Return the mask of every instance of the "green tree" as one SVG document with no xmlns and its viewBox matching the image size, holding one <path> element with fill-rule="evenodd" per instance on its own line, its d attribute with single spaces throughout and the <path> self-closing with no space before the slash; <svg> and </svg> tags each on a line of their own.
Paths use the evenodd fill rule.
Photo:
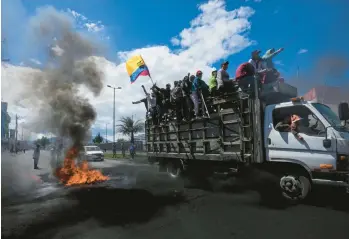
<svg viewBox="0 0 349 239">
<path fill-rule="evenodd" d="M 127 141 L 123 138 L 119 138 L 118 140 L 117 138 L 117 143 L 123 143 Z"/>
<path fill-rule="evenodd" d="M 104 139 L 103 138 L 100 134 L 99 132 L 94 138 L 93 141 L 93 143 L 99 144 L 103 142 Z"/>
<path fill-rule="evenodd" d="M 123 117 L 118 121 L 122 123 L 119 125 L 117 125 L 117 132 L 121 133 L 124 135 L 130 136 L 131 143 L 134 143 L 134 134 L 141 132 L 144 130 L 144 123 L 140 120 L 138 120 L 134 121 L 133 118 L 129 117 Z"/>
<path fill-rule="evenodd" d="M 35 143 L 36 144 L 42 145 L 40 146 L 44 148 L 51 143 L 50 142 L 50 141 L 47 137 L 43 136 L 41 138 L 36 140 Z"/>
</svg>

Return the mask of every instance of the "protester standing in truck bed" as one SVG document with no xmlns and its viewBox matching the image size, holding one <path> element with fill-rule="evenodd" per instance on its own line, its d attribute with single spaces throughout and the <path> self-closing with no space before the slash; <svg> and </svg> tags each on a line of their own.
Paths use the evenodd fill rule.
<svg viewBox="0 0 349 239">
<path fill-rule="evenodd" d="M 228 85 L 230 80 L 229 79 L 229 73 L 227 71 L 229 64 L 229 63 L 230 62 L 226 61 L 221 64 L 221 68 L 217 73 L 217 89 L 222 92 L 226 92 L 227 85 Z"/>
<path fill-rule="evenodd" d="M 201 93 L 202 88 L 201 81 L 202 75 L 202 71 L 200 70 L 198 70 L 196 74 L 196 76 L 192 84 L 191 94 L 191 98 L 193 102 L 194 106 L 194 109 L 195 117 L 199 117 L 199 97 L 201 96 L 202 92 Z"/>
<path fill-rule="evenodd" d="M 208 83 L 210 92 L 212 96 L 215 96 L 216 95 L 217 87 L 217 70 L 215 70 L 211 72 L 211 77 L 209 79 Z"/>
<path fill-rule="evenodd" d="M 275 50 L 273 47 L 272 49 L 270 49 L 263 55 L 262 59 L 264 62 L 266 68 L 270 70 L 267 72 L 266 73 L 265 80 L 262 82 L 266 84 L 269 83 L 276 81 L 279 78 L 280 74 L 274 67 L 273 58 L 281 52 L 283 51 L 283 48 L 281 48 L 276 51 Z"/>
<path fill-rule="evenodd" d="M 247 62 L 240 65 L 239 65 L 236 71 L 235 77 L 235 81 L 238 82 L 239 86 L 242 90 L 245 90 L 250 84 L 252 88 L 254 85 L 255 79 L 254 74 L 255 76 L 255 69 L 253 65 L 251 63 Z"/>
</svg>

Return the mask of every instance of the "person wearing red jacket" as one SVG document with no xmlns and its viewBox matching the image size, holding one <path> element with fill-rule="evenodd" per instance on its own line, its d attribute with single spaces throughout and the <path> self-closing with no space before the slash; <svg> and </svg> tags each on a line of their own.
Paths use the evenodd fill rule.
<svg viewBox="0 0 349 239">
<path fill-rule="evenodd" d="M 253 65 L 251 63 L 247 62 L 239 65 L 236 71 L 235 76 L 235 81 L 237 81 L 239 85 L 242 90 L 246 89 L 250 85 L 252 88 L 254 85 L 255 78 L 254 77 L 255 73 L 255 69 Z"/>
</svg>

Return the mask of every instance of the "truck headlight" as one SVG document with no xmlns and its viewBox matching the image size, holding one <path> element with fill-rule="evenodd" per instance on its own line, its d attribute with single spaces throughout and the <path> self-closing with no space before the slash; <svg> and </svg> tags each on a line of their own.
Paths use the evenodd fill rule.
<svg viewBox="0 0 349 239">
<path fill-rule="evenodd" d="M 349 159 L 349 155 L 338 155 L 338 161 L 348 161 Z"/>
</svg>

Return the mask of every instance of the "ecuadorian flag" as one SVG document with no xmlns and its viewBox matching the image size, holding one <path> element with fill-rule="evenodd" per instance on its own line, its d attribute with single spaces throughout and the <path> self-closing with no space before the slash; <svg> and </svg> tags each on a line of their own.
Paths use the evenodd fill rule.
<svg viewBox="0 0 349 239">
<path fill-rule="evenodd" d="M 142 76 L 150 76 L 150 72 L 143 59 L 140 55 L 139 55 L 132 57 L 126 61 L 126 69 L 128 73 L 129 77 L 130 75 L 131 84 L 135 82 L 137 78 L 141 75 Z"/>
</svg>

